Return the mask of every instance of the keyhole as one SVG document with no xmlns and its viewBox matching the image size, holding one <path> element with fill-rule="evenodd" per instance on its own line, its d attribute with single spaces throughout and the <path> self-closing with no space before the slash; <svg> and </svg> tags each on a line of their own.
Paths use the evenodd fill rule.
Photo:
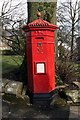
<svg viewBox="0 0 80 120">
<path fill-rule="evenodd" d="M 42 43 L 38 43 L 37 45 L 38 47 L 42 46 Z"/>
</svg>

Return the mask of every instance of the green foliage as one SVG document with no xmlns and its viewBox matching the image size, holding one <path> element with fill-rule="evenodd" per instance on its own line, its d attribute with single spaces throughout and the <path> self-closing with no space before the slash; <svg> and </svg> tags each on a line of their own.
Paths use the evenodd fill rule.
<svg viewBox="0 0 80 120">
<path fill-rule="evenodd" d="M 75 67 L 74 63 L 67 61 L 59 61 L 57 65 L 57 69 L 58 67 L 57 72 L 57 73 L 60 77 L 63 82 L 68 83 L 72 82 L 72 81 L 76 80 L 76 76 L 77 76 L 75 69 Z"/>
<path fill-rule="evenodd" d="M 44 20 L 45 20 L 49 22 L 50 22 L 50 14 L 46 11 L 44 16 Z"/>
<path fill-rule="evenodd" d="M 18 55 L 11 56 L 9 55 L 3 55 L 2 58 L 2 70 L 3 74 L 8 73 L 8 72 L 20 67 L 20 66 L 22 62 L 22 57 Z M 1 55 L 0 57 L 1 59 Z"/>
<path fill-rule="evenodd" d="M 17 54 L 13 52 L 15 51 L 9 50 L 2 50 L 2 55 L 15 55 Z"/>
<path fill-rule="evenodd" d="M 55 5 L 57 3 L 51 2 L 52 3 L 46 2 L 43 3 L 44 11 L 44 15 L 43 19 L 45 19 L 47 21 L 52 23 L 56 21 L 54 21 L 53 21 L 53 17 L 55 17 L 57 16 L 54 16 L 56 9 L 54 11 Z M 54 19 L 55 20 L 55 18 Z"/>
<path fill-rule="evenodd" d="M 39 12 L 43 11 L 43 6 L 39 6 L 38 9 Z"/>
<path fill-rule="evenodd" d="M 52 23 L 56 23 L 56 18 L 55 20 L 56 16 L 56 13 L 55 15 L 56 11 L 56 2 L 28 2 L 28 15 L 29 19 L 28 17 L 29 20 L 28 21 L 30 22 L 36 19 L 36 15 L 38 11 L 41 12 L 43 20 L 44 18 L 44 16 L 48 16 L 48 18 L 46 19 L 44 19 Z M 47 10 L 47 14 L 46 12 Z"/>
<path fill-rule="evenodd" d="M 47 8 L 48 7 L 50 7 L 50 3 L 46 2 L 44 2 L 44 6 Z"/>
<path fill-rule="evenodd" d="M 61 79 L 59 75 L 60 74 L 56 75 L 56 86 L 59 86 L 64 84 Z"/>
</svg>

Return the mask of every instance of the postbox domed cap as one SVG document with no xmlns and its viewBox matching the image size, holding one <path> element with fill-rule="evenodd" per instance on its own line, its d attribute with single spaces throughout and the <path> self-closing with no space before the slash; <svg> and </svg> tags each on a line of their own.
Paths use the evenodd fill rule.
<svg viewBox="0 0 80 120">
<path fill-rule="evenodd" d="M 27 25 L 23 26 L 22 30 L 23 29 L 25 31 L 29 30 L 30 29 L 37 29 L 35 28 L 48 29 L 46 28 L 53 30 L 53 31 L 57 29 L 57 26 L 50 23 L 42 19 L 41 18 L 41 13 L 39 11 L 37 14 L 38 19 L 35 20 Z"/>
<path fill-rule="evenodd" d="M 38 20 L 41 16 L 41 13 L 39 11 L 37 14 Z"/>
</svg>

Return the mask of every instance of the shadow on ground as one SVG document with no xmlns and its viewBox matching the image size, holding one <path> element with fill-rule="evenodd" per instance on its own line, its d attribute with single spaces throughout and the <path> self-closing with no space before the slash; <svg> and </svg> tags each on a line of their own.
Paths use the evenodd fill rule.
<svg viewBox="0 0 80 120">
<path fill-rule="evenodd" d="M 63 108 L 59 107 L 52 107 L 48 108 L 40 107 L 33 106 L 31 105 L 19 106 L 12 104 L 14 105 L 11 105 L 8 103 L 3 102 L 3 118 L 12 118 L 10 119 L 15 118 L 13 119 L 18 118 L 28 118 L 26 119 L 31 118 L 40 119 L 44 118 L 45 120 L 48 119 L 49 120 L 55 118 L 61 120 L 64 118 L 64 120 L 68 120 L 69 116 L 69 112 L 70 112 L 69 106 L 64 107 L 66 108 L 62 107 Z"/>
<path fill-rule="evenodd" d="M 3 119 L 1 120 L 4 120 L 6 118 L 9 120 L 19 119 L 21 120 L 26 119 L 24 120 L 29 119 L 34 120 L 38 119 L 37 120 L 43 119 L 46 120 L 48 119 L 49 120 L 68 120 L 69 118 L 70 110 L 70 106 L 66 104 L 67 105 L 63 105 L 53 104 L 53 103 L 49 106 L 51 107 L 41 106 L 35 106 L 29 103 L 31 102 L 17 98 L 15 98 L 15 95 L 12 99 L 10 95 L 11 101 L 8 97 L 8 99 L 4 99 L 4 98 L 3 96 L 2 109 L 2 113 Z"/>
</svg>

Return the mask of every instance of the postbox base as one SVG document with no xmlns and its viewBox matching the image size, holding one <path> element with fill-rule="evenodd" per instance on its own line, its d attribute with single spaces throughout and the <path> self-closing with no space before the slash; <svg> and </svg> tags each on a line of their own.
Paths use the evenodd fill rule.
<svg viewBox="0 0 80 120">
<path fill-rule="evenodd" d="M 33 93 L 29 92 L 29 94 L 28 94 L 30 98 L 30 102 L 35 105 L 40 105 L 49 106 L 52 100 L 52 98 L 53 100 L 56 94 L 56 89 L 48 93 Z"/>
</svg>

